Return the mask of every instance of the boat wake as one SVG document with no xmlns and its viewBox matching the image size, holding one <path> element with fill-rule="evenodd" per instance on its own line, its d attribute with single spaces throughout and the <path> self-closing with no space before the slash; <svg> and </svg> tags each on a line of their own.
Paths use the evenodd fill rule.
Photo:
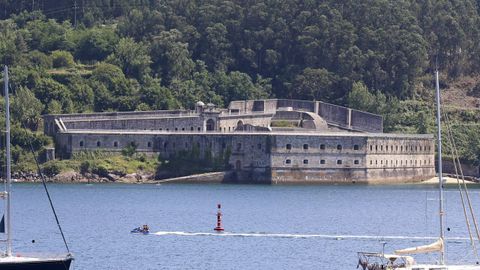
<svg viewBox="0 0 480 270">
<path fill-rule="evenodd" d="M 298 238 L 302 239 L 311 238 L 327 239 L 332 240 L 347 240 L 351 239 L 358 240 L 436 240 L 436 237 L 405 236 L 380 236 L 358 235 L 338 235 L 316 234 L 293 234 L 271 233 L 258 232 L 246 233 L 223 232 L 219 233 L 213 232 L 194 232 L 172 231 L 160 231 L 153 233 L 153 235 L 164 236 L 201 236 L 224 237 L 254 237 L 277 238 Z M 462 242 L 470 239 L 461 237 L 451 237 L 446 239 L 447 241 L 456 242 Z"/>
</svg>

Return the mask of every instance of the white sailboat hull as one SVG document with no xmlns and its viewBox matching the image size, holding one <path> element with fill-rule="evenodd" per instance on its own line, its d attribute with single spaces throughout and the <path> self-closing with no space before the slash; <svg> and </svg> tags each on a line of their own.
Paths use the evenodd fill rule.
<svg viewBox="0 0 480 270">
<path fill-rule="evenodd" d="M 417 264 L 419 265 L 415 265 L 403 268 L 393 268 L 391 269 L 400 270 L 480 270 L 480 265 L 439 265 Z"/>
</svg>

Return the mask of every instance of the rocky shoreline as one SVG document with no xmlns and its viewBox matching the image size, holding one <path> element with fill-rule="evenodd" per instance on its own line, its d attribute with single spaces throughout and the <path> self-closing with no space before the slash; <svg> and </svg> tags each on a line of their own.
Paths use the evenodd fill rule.
<svg viewBox="0 0 480 270">
<path fill-rule="evenodd" d="M 78 172 L 72 171 L 66 171 L 51 177 L 45 176 L 47 182 L 60 183 L 155 183 L 159 180 L 155 180 L 154 174 L 137 172 L 138 173 L 127 174 L 121 175 L 110 173 L 104 177 L 99 175 L 90 173 L 82 174 Z M 21 182 L 30 183 L 41 182 L 41 178 L 39 174 L 35 173 L 26 173 L 22 172 L 12 174 L 12 178 L 14 182 Z"/>
<path fill-rule="evenodd" d="M 91 173 L 82 174 L 74 171 L 66 171 L 52 177 L 46 177 L 47 182 L 58 183 L 118 183 L 141 184 L 152 184 L 173 182 L 182 183 L 214 183 L 229 182 L 227 181 L 231 176 L 231 172 L 217 172 L 205 173 L 173 178 L 156 179 L 154 174 L 141 172 L 119 175 L 121 174 L 110 173 L 104 177 Z M 12 173 L 12 178 L 14 182 L 29 183 L 41 182 L 40 176 L 36 173 L 22 173 Z M 444 174 L 446 184 L 456 184 L 457 181 L 452 174 Z M 418 182 L 415 184 L 438 184 L 438 178 L 435 177 L 425 181 Z M 480 179 L 473 177 L 465 177 L 466 183 L 475 184 L 480 183 Z"/>
</svg>

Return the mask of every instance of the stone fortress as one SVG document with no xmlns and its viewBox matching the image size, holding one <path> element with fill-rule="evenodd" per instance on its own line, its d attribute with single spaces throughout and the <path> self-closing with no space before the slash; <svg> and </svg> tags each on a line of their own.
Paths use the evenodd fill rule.
<svg viewBox="0 0 480 270">
<path fill-rule="evenodd" d="M 425 180 L 435 176 L 434 157 L 434 143 L 432 135 L 383 134 L 383 120 L 381 116 L 322 102 L 279 99 L 232 101 L 227 109 L 217 108 L 212 104 L 197 102 L 195 110 L 176 110 L 44 115 L 44 133 L 55 138 L 57 157 L 68 158 L 80 151 L 100 151 L 118 152 L 134 142 L 138 151 L 168 159 L 180 151 L 190 151 L 195 147 L 203 157 L 206 153 L 214 157 L 221 155 L 226 158 L 231 168 L 230 181 L 261 183 L 304 183 L 361 182 L 365 183 L 408 182 Z"/>
</svg>

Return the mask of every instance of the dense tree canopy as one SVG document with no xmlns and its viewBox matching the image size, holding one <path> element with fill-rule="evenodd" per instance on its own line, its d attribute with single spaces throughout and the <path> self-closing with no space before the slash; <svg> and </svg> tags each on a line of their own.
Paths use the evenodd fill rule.
<svg viewBox="0 0 480 270">
<path fill-rule="evenodd" d="M 43 0 L 0 0 L 0 62 L 11 66 L 13 90 L 19 94 L 19 100 L 28 100 L 34 104 L 32 113 L 17 109 L 16 119 L 34 129 L 38 126 L 38 113 L 60 113 L 100 111 L 190 108 L 199 100 L 223 106 L 232 100 L 268 97 L 314 99 L 355 107 L 384 115 L 386 130 L 426 132 L 430 130 L 430 108 L 417 103 L 427 98 L 418 86 L 425 85 L 425 78 L 437 67 L 450 78 L 473 74 L 480 68 L 480 2 L 472 0 L 347 0 L 343 1 L 325 0 L 216 0 L 194 1 L 172 0 L 71 0 L 65 1 Z M 413 113 L 409 109 L 419 110 L 423 113 Z M 412 130 L 403 127 L 414 125 Z"/>
</svg>

